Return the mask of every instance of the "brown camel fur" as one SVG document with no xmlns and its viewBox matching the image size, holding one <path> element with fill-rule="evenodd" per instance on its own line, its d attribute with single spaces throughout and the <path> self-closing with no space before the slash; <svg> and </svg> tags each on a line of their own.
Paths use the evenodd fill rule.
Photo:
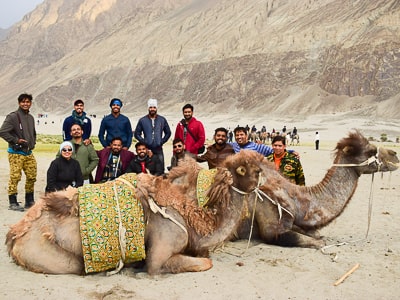
<svg viewBox="0 0 400 300">
<path fill-rule="evenodd" d="M 399 160 L 394 151 L 374 146 L 357 131 L 351 133 L 347 137 L 338 142 L 335 151 L 334 164 L 360 164 L 370 159 L 370 163 L 360 166 L 332 166 L 328 171 L 321 182 L 313 186 L 302 187 L 291 183 L 276 172 L 271 164 L 266 163 L 262 165 L 265 182 L 260 188 L 270 199 L 290 211 L 293 216 L 283 210 L 281 219 L 277 207 L 264 196 L 262 201 L 257 199 L 253 237 L 257 237 L 268 243 L 276 243 L 281 245 L 318 248 L 325 245 L 324 241 L 319 237 L 317 229 L 324 227 L 341 214 L 351 198 L 357 186 L 358 178 L 363 174 L 392 171 L 396 170 L 399 165 Z M 242 222 L 238 230 L 238 237 L 247 239 L 249 237 L 251 221 L 249 218 Z M 254 200 L 249 199 L 249 209 L 252 213 L 254 206 Z M 373 160 L 377 155 L 378 161 Z"/>
<path fill-rule="evenodd" d="M 185 196 L 182 192 L 184 185 L 174 184 L 165 179 L 155 177 L 145 174 L 138 175 L 137 180 L 136 196 L 140 199 L 144 210 L 146 224 L 145 235 L 147 272 L 151 274 L 174 273 L 209 270 L 212 266 L 212 261 L 207 257 L 209 248 L 221 244 L 232 232 L 237 226 L 240 220 L 242 212 L 247 206 L 247 197 L 233 190 L 231 186 L 248 193 L 255 189 L 259 180 L 260 169 L 259 165 L 262 157 L 253 154 L 244 152 L 231 159 L 228 169 L 220 168 L 213 184 L 210 188 L 208 195 L 210 199 L 206 208 L 193 207 L 193 199 Z M 10 228 L 6 238 L 8 252 L 16 263 L 31 271 L 42 273 L 57 274 L 83 274 L 84 267 L 79 229 L 78 195 L 76 189 L 67 191 L 51 193 L 44 196 L 29 210 L 21 220 Z M 165 218 L 159 213 L 152 212 L 148 203 L 149 196 L 165 206 L 167 213 L 171 216 L 187 230 L 184 230 L 169 219 Z M 186 173 L 186 179 L 195 178 L 189 174 L 197 173 L 197 169 L 191 164 L 182 164 L 176 168 L 177 172 Z"/>
</svg>

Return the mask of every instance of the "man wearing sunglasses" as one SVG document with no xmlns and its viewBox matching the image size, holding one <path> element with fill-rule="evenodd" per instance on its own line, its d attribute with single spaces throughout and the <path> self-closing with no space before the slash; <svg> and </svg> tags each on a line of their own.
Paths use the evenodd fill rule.
<svg viewBox="0 0 400 300">
<path fill-rule="evenodd" d="M 187 151 L 186 152 L 185 145 L 182 139 L 178 138 L 177 138 L 173 140 L 173 155 L 171 159 L 171 164 L 168 168 L 168 170 L 170 170 L 174 167 L 176 167 L 179 163 L 181 161 L 186 157 L 184 156 L 189 156 L 195 158 L 195 155 Z"/>
</svg>

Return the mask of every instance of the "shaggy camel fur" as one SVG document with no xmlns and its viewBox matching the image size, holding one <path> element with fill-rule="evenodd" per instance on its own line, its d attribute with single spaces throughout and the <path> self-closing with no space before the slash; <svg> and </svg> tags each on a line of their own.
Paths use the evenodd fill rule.
<svg viewBox="0 0 400 300">
<path fill-rule="evenodd" d="M 217 246 L 225 240 L 237 226 L 243 211 L 247 206 L 247 197 L 233 190 L 231 186 L 246 193 L 250 192 L 258 186 L 262 156 L 251 152 L 243 152 L 231 158 L 226 168 L 220 168 L 214 182 L 210 189 L 208 195 L 210 199 L 208 206 L 201 209 L 193 207 L 193 199 L 186 197 L 182 191 L 183 185 L 174 184 L 165 179 L 154 177 L 146 174 L 138 175 L 137 181 L 136 195 L 142 204 L 147 225 L 145 229 L 146 259 L 147 273 L 152 274 L 189 272 L 187 271 L 203 271 L 212 267 L 212 261 L 207 257 L 209 248 Z M 8 252 L 16 263 L 31 271 L 42 273 L 57 274 L 83 274 L 84 266 L 79 229 L 78 195 L 76 190 L 50 193 L 40 199 L 25 215 L 19 222 L 11 227 L 6 238 Z M 158 212 L 154 213 L 151 209 L 148 201 L 150 197 L 167 206 L 164 211 L 176 221 L 165 218 Z M 186 178 L 195 178 L 190 175 L 197 172 L 193 165 L 183 163 L 175 169 L 180 172 L 186 173 Z M 199 218 L 193 210 L 199 211 Z"/>
<path fill-rule="evenodd" d="M 276 172 L 271 164 L 266 163 L 262 165 L 263 173 L 266 183 L 259 188 L 264 194 L 262 201 L 257 199 L 253 237 L 261 238 L 265 242 L 283 245 L 318 248 L 325 245 L 324 241 L 320 239 L 317 229 L 324 227 L 341 214 L 355 191 L 359 177 L 363 174 L 392 171 L 396 170 L 399 165 L 399 160 L 394 151 L 372 145 L 360 132 L 354 131 L 337 143 L 335 151 L 334 165 L 330 168 L 321 182 L 313 186 L 302 187 L 291 183 Z M 249 238 L 252 219 L 248 218 L 240 224 L 236 238 Z M 280 217 L 277 205 L 273 203 L 278 203 L 287 210 L 282 210 L 282 216 Z M 254 201 L 249 200 L 250 212 L 254 210 Z"/>
</svg>

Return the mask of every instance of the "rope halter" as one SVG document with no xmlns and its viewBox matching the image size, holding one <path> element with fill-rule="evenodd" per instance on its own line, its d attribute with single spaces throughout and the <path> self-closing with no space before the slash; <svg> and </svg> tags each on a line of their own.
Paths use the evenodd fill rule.
<svg viewBox="0 0 400 300">
<path fill-rule="evenodd" d="M 379 146 L 377 149 L 377 153 L 366 160 L 358 164 L 332 164 L 332 166 L 343 167 L 353 167 L 366 166 L 376 163 L 378 167 L 378 171 L 380 170 L 380 166 L 384 163 L 380 160 L 379 155 Z"/>
</svg>

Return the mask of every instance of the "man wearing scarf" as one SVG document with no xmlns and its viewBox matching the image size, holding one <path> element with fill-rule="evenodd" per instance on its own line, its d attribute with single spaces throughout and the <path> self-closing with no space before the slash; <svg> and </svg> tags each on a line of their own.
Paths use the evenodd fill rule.
<svg viewBox="0 0 400 300">
<path fill-rule="evenodd" d="M 72 139 L 71 135 L 70 130 L 73 124 L 78 124 L 82 126 L 83 132 L 83 142 L 86 146 L 91 143 L 90 137 L 92 128 L 91 120 L 86 116 L 86 112 L 84 112 L 84 103 L 80 98 L 74 102 L 74 110 L 72 111 L 72 115 L 66 118 L 63 123 L 63 140 L 68 141 Z"/>
</svg>

